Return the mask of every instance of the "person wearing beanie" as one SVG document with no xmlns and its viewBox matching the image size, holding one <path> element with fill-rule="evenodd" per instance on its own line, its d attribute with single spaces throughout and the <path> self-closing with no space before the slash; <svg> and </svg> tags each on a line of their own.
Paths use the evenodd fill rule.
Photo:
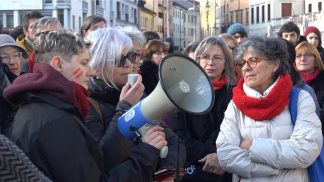
<svg viewBox="0 0 324 182">
<path fill-rule="evenodd" d="M 318 28 L 317 28 L 313 26 L 309 26 L 304 32 L 304 36 L 305 36 L 308 42 L 315 46 L 320 54 L 322 61 L 324 60 L 324 50 L 322 46 L 321 45 L 322 41 L 321 40 L 321 33 Z"/>
<path fill-rule="evenodd" d="M 305 41 L 306 41 L 305 37 L 300 35 L 300 30 L 298 26 L 294 23 L 289 21 L 290 22 L 285 23 L 280 29 L 278 33 L 278 36 L 282 38 L 287 40 L 294 45 L 294 47 L 300 43 L 300 42 Z"/>
<path fill-rule="evenodd" d="M 240 44 L 243 40 L 247 38 L 247 33 L 242 24 L 238 23 L 234 23 L 236 24 L 233 24 L 228 28 L 227 33 L 232 35 L 237 41 L 238 44 Z"/>
</svg>

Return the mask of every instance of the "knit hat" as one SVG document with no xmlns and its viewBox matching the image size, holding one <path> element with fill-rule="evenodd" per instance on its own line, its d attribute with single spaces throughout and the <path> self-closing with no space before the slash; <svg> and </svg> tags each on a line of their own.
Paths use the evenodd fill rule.
<svg viewBox="0 0 324 182">
<path fill-rule="evenodd" d="M 17 44 L 15 40 L 10 36 L 6 34 L 0 34 L 0 48 L 8 46 L 10 46 L 18 48 L 22 53 L 24 57 L 27 57 L 27 54 L 25 50 Z"/>
<path fill-rule="evenodd" d="M 308 26 L 304 33 L 304 36 L 307 37 L 307 35 L 311 33 L 315 33 L 319 38 L 321 38 L 321 34 L 318 28 L 317 28 L 313 26 L 309 26 L 309 28 Z"/>
<path fill-rule="evenodd" d="M 242 24 L 238 23 L 234 23 L 236 24 L 233 24 L 228 28 L 227 33 L 232 34 L 230 35 L 235 35 L 236 33 L 240 33 L 247 34 L 247 33 Z"/>
</svg>

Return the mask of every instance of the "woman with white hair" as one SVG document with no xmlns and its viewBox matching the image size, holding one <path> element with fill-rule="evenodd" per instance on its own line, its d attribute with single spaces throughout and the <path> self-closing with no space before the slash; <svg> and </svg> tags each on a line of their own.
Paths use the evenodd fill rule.
<svg viewBox="0 0 324 182">
<path fill-rule="evenodd" d="M 119 141 L 111 139 L 112 133 L 106 132 L 112 127 L 118 124 L 112 120 L 116 112 L 128 110 L 131 106 L 136 104 L 142 96 L 144 88 L 143 84 L 138 92 L 131 95 L 126 95 L 123 102 L 119 102 L 123 86 L 127 84 L 127 77 L 132 71 L 132 64 L 135 60 L 136 56 L 132 49 L 132 40 L 119 28 L 103 28 L 93 32 L 86 38 L 91 42 L 90 53 L 90 67 L 94 70 L 95 76 L 91 78 L 89 85 L 89 89 L 92 105 L 90 109 L 86 125 L 93 134 L 98 142 L 103 142 L 107 143 L 103 150 L 109 150 L 112 154 L 111 149 L 121 145 L 122 148 L 114 153 L 114 160 L 109 162 L 109 166 L 105 166 L 109 168 L 120 163 L 126 159 L 131 151 L 138 145 L 138 141 L 124 140 L 126 141 Z M 177 158 L 177 144 L 178 138 L 166 125 L 162 123 L 161 126 L 155 126 L 164 133 L 167 140 L 169 149 L 167 157 L 159 161 L 159 166 L 152 166 L 153 171 L 162 168 L 176 168 Z M 180 159 L 180 167 L 184 162 L 185 158 L 184 157 Z M 142 78 L 139 74 L 136 82 L 141 82 Z M 151 151 L 142 151 L 148 155 L 151 155 Z M 184 151 L 184 146 L 180 144 L 180 148 Z M 152 142 L 158 138 L 154 138 L 153 140 L 147 142 Z M 152 174 L 151 174 L 146 177 L 149 179 Z M 156 147 L 158 149 L 162 149 L 160 147 Z M 106 142 L 108 140 L 112 142 Z"/>
</svg>

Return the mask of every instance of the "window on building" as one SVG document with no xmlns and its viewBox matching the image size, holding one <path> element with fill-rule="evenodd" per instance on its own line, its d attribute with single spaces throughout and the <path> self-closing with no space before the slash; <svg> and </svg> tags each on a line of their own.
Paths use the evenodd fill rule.
<svg viewBox="0 0 324 182">
<path fill-rule="evenodd" d="M 291 16 L 292 12 L 291 14 L 292 7 L 292 4 L 290 3 L 282 3 L 282 17 Z"/>
<path fill-rule="evenodd" d="M 80 29 L 82 24 L 81 19 L 81 17 L 79 17 L 78 24 L 79 22 L 79 27 L 78 28 Z"/>
<path fill-rule="evenodd" d="M 254 24 L 254 8 L 251 8 L 251 24 Z"/>
<path fill-rule="evenodd" d="M 319 12 L 322 11 L 322 2 L 318 2 L 318 10 Z"/>
<path fill-rule="evenodd" d="M 259 13 L 259 7 L 256 7 L 256 23 L 259 23 L 260 22 L 259 19 L 260 18 Z"/>
<path fill-rule="evenodd" d="M 58 9 L 57 12 L 57 19 L 59 20 L 63 27 L 64 27 L 64 16 L 63 9 Z"/>
<path fill-rule="evenodd" d="M 230 14 L 230 22 L 234 22 L 233 19 L 233 11 L 231 11 Z"/>
<path fill-rule="evenodd" d="M 309 13 L 312 12 L 312 4 L 308 4 L 308 11 Z"/>
<path fill-rule="evenodd" d="M 249 11 L 250 10 L 246 9 L 246 23 L 244 24 L 249 24 Z"/>
<path fill-rule="evenodd" d="M 12 13 L 7 13 L 7 26 L 6 27 L 10 29 L 13 29 L 14 27 L 14 17 Z"/>
<path fill-rule="evenodd" d="M 268 17 L 268 21 L 272 20 L 271 19 L 271 7 L 269 3 L 268 6 L 268 11 L 267 9 Z"/>
<path fill-rule="evenodd" d="M 261 20 L 263 22 L 265 22 L 265 7 L 266 6 L 262 5 L 262 11 L 261 9 L 262 13 L 261 11 L 262 15 Z"/>
<path fill-rule="evenodd" d="M 52 2 L 52 0 L 44 0 L 45 4 L 51 4 Z"/>
<path fill-rule="evenodd" d="M 75 15 L 72 15 L 72 29 L 75 30 Z"/>
</svg>

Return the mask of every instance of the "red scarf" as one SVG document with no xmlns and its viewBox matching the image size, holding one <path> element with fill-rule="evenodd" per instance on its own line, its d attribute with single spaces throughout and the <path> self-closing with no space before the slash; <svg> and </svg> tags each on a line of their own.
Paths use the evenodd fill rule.
<svg viewBox="0 0 324 182">
<path fill-rule="evenodd" d="M 315 69 L 312 73 L 307 75 L 302 72 L 301 74 L 302 78 L 305 82 L 307 84 L 308 84 L 317 77 L 320 72 L 318 69 Z"/>
<path fill-rule="evenodd" d="M 33 72 L 33 68 L 35 64 L 35 51 L 32 51 L 32 53 L 29 57 L 28 60 L 28 64 L 29 72 L 32 73 Z"/>
<path fill-rule="evenodd" d="M 263 98 L 256 98 L 250 97 L 246 95 L 243 89 L 243 84 L 244 82 L 242 78 L 239 82 L 237 86 L 233 90 L 233 100 L 239 110 L 247 116 L 251 118 L 256 121 L 270 120 L 276 116 L 281 113 L 288 104 L 289 99 L 289 95 L 292 88 L 292 83 L 289 73 L 281 76 L 268 95 Z"/>
<path fill-rule="evenodd" d="M 226 76 L 222 76 L 219 80 L 213 79 L 211 79 L 211 83 L 213 87 L 214 90 L 218 90 L 222 88 L 227 82 L 227 78 Z"/>
<path fill-rule="evenodd" d="M 89 103 L 87 99 L 87 98 L 89 95 L 88 91 L 85 88 L 78 84 L 72 81 L 71 80 L 72 86 L 73 86 L 75 90 L 76 100 L 76 105 L 78 108 L 80 112 L 84 118 L 87 116 L 89 109 Z"/>
</svg>

